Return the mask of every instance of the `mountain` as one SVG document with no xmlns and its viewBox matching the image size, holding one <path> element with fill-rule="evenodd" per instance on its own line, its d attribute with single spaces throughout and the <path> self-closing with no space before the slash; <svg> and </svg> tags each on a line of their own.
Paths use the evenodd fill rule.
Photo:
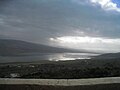
<svg viewBox="0 0 120 90">
<path fill-rule="evenodd" d="M 120 59 L 120 52 L 118 53 L 108 53 L 104 54 L 94 57 L 96 59 Z"/>
<path fill-rule="evenodd" d="M 19 55 L 23 55 L 27 53 L 27 54 L 34 53 L 56 53 L 71 52 L 77 53 L 80 52 L 78 53 L 84 52 L 86 51 L 80 51 L 69 49 L 61 48 L 53 47 L 45 45 L 37 44 L 24 41 L 18 40 L 4 39 L 0 39 L 0 56 L 6 56 Z"/>
</svg>

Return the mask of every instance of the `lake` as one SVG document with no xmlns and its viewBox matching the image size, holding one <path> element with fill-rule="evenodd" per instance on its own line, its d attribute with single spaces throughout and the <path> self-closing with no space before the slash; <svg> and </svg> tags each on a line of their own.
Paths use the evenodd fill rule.
<svg viewBox="0 0 120 90">
<path fill-rule="evenodd" d="M 59 61 L 62 60 L 60 61 L 69 60 L 84 59 L 90 59 L 91 57 L 99 55 L 100 54 L 86 53 L 33 53 L 29 54 L 25 54 L 22 56 L 0 56 L 0 63 L 15 62 L 28 62 L 35 61 L 46 60 L 55 61 Z"/>
</svg>

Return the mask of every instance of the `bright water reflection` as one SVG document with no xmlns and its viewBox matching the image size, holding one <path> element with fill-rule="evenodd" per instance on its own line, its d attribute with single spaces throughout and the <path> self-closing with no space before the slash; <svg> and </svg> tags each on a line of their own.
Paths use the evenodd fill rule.
<svg viewBox="0 0 120 90">
<path fill-rule="evenodd" d="M 99 54 L 84 53 L 32 53 L 30 54 L 25 54 L 22 56 L 11 56 L 13 57 L 8 56 L 2 57 L 4 56 L 0 56 L 0 63 L 7 62 L 29 62 L 34 61 L 47 60 L 54 61 L 65 60 L 69 60 L 84 59 L 89 59 L 92 57 L 90 56 L 95 56 Z"/>
</svg>

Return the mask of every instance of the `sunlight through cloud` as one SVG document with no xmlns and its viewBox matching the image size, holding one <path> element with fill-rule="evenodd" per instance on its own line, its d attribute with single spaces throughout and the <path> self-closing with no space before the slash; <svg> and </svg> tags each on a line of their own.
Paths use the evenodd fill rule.
<svg viewBox="0 0 120 90">
<path fill-rule="evenodd" d="M 111 0 L 90 0 L 91 2 L 91 3 L 100 5 L 102 9 L 103 8 L 105 10 L 113 10 L 119 12 L 120 12 L 120 8 L 118 7 L 117 3 L 116 3 Z"/>
<path fill-rule="evenodd" d="M 77 49 L 82 49 L 95 50 L 99 50 L 110 51 L 108 52 L 112 51 L 112 52 L 117 50 L 118 51 L 120 50 L 117 48 L 120 48 L 120 41 L 119 37 L 118 39 L 113 39 L 98 37 L 91 37 L 87 36 L 83 37 L 75 36 L 64 36 L 62 37 L 50 38 L 50 41 L 56 43 L 54 44 L 61 46 L 68 47 L 70 47 L 68 48 L 73 47 Z"/>
</svg>

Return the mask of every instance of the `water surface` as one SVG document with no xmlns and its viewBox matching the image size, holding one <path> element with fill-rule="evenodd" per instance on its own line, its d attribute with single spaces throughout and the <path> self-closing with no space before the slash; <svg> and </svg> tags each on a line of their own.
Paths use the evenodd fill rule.
<svg viewBox="0 0 120 90">
<path fill-rule="evenodd" d="M 0 63 L 15 62 L 29 62 L 33 61 L 46 60 L 54 61 L 65 60 L 69 60 L 84 59 L 89 59 L 93 56 L 95 56 L 99 54 L 87 53 L 32 53 L 30 54 L 25 54 L 22 56 L 0 56 Z"/>
</svg>

